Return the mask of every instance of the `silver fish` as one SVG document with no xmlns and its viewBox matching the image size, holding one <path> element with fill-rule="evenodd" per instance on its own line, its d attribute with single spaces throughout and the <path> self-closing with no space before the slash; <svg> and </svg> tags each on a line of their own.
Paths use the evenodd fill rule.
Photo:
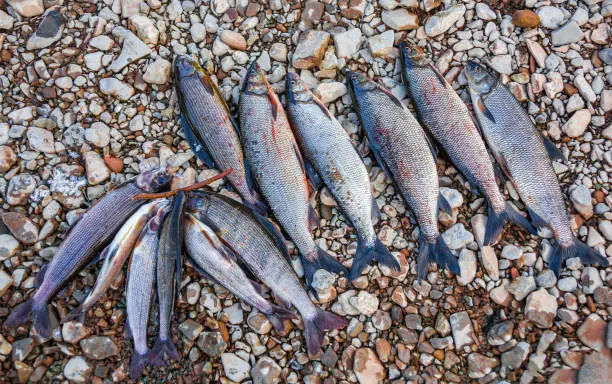
<svg viewBox="0 0 612 384">
<path fill-rule="evenodd" d="M 300 282 L 289 262 L 289 255 L 282 236 L 271 222 L 230 198 L 209 192 L 200 192 L 197 197 L 188 200 L 188 209 L 198 214 L 198 218 L 207 225 L 230 247 L 234 250 L 241 260 L 251 271 L 255 276 L 271 289 L 274 294 L 284 302 L 292 304 L 300 312 L 303 321 L 307 348 L 311 355 L 317 355 L 321 350 L 325 330 L 344 328 L 349 324 L 344 318 L 317 308 L 312 302 Z"/>
<path fill-rule="evenodd" d="M 167 168 L 163 167 L 144 172 L 135 178 L 117 187 L 108 193 L 88 210 L 70 231 L 65 239 L 60 245 L 57 253 L 49 264 L 40 272 L 45 274 L 42 282 L 34 296 L 14 309 L 4 323 L 4 327 L 14 327 L 25 323 L 31 319 L 34 327 L 39 334 L 46 338 L 51 336 L 51 327 L 47 305 L 53 296 L 84 267 L 88 265 L 109 241 L 123 224 L 147 200 L 133 199 L 136 195 L 146 192 L 157 192 L 168 188 L 172 175 Z"/>
<path fill-rule="evenodd" d="M 394 180 L 408 205 L 412 211 L 419 226 L 421 237 L 417 270 L 419 279 L 424 279 L 429 262 L 436 261 L 441 267 L 445 267 L 456 274 L 460 273 L 459 266 L 456 258 L 447 247 L 439 232 L 437 223 L 439 188 L 436 166 L 431 146 L 421 126 L 403 104 L 388 90 L 359 73 L 348 71 L 346 73 L 353 101 L 373 152 L 379 164 L 389 178 Z"/>
<path fill-rule="evenodd" d="M 257 63 L 253 62 L 248 71 L 240 97 L 240 126 L 245 154 L 253 169 L 255 179 L 275 216 L 285 231 L 295 243 L 301 254 L 308 286 L 316 270 L 322 268 L 335 273 L 347 273 L 346 268 L 325 251 L 316 246 L 311 234 L 312 228 L 317 225 L 318 218 L 309 202 L 309 195 L 304 163 L 280 101 L 268 83 L 263 72 Z"/>
<path fill-rule="evenodd" d="M 308 88 L 295 73 L 288 73 L 286 77 L 287 111 L 293 130 L 306 158 L 310 162 L 321 177 L 338 203 L 341 210 L 348 218 L 357 231 L 358 239 L 357 251 L 350 272 L 350 279 L 354 280 L 373 259 L 399 271 L 399 263 L 377 237 L 372 220 L 380 213 L 373 197 L 368 172 L 359 155 L 353 146 L 349 136 L 340 124 L 322 103 Z"/>
<path fill-rule="evenodd" d="M 489 146 L 497 161 L 513 184 L 525 204 L 536 227 L 551 227 L 557 242 L 548 266 L 558 275 L 564 260 L 573 257 L 580 257 L 585 264 L 599 264 L 607 267 L 608 260 L 577 239 L 571 229 L 570 219 L 556 175 L 552 167 L 550 155 L 556 157 L 558 151 L 552 142 L 542 136 L 520 104 L 497 77 L 493 75 L 482 66 L 474 62 L 468 62 L 465 68 L 474 109 L 484 135 Z"/>
<path fill-rule="evenodd" d="M 482 192 L 488 203 L 488 217 L 484 240 L 484 244 L 491 245 L 497 241 L 507 221 L 511 221 L 521 226 L 531 233 L 537 233 L 526 218 L 522 216 L 514 206 L 506 201 L 497 184 L 494 168 L 483 140 L 466 105 L 452 87 L 428 59 L 422 48 L 403 43 L 400 45 L 403 68 L 402 75 L 421 120 L 432 136 L 444 149 L 450 159 L 459 169 L 472 185 Z"/>
<path fill-rule="evenodd" d="M 214 231 L 198 220 L 192 214 L 186 214 L 183 219 L 185 230 L 185 245 L 190 261 L 199 272 L 217 282 L 238 298 L 262 312 L 279 332 L 285 332 L 284 320 L 296 318 L 295 313 L 279 306 L 272 304 L 262 296 L 259 283 L 250 280 L 238 263 L 237 255 L 218 238 Z"/>
</svg>

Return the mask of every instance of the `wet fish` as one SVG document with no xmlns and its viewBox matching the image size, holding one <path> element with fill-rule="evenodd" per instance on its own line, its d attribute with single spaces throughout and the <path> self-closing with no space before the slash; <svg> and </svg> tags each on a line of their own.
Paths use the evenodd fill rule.
<svg viewBox="0 0 612 384">
<path fill-rule="evenodd" d="M 558 275 L 564 260 L 573 257 L 580 257 L 585 264 L 598 264 L 606 267 L 608 263 L 605 258 L 577 239 L 571 229 L 570 219 L 559 183 L 551 164 L 551 156 L 556 158 L 558 150 L 551 141 L 542 136 L 520 104 L 497 77 L 493 75 L 482 66 L 474 62 L 468 62 L 465 68 L 475 113 L 487 142 L 497 161 L 513 184 L 527 207 L 531 218 L 536 227 L 551 227 L 557 242 L 550 260 L 549 267 Z"/>
<path fill-rule="evenodd" d="M 422 48 L 402 43 L 400 47 L 403 67 L 402 76 L 422 122 L 432 136 L 444 149 L 450 158 L 472 185 L 482 193 L 488 202 L 488 218 L 484 241 L 488 245 L 494 244 L 502 232 L 507 221 L 511 221 L 533 234 L 537 233 L 529 222 L 513 205 L 506 201 L 497 184 L 494 168 L 483 140 L 466 105 L 452 87 L 428 59 Z"/>
<path fill-rule="evenodd" d="M 160 234 L 158 257 L 156 267 L 156 285 L 158 302 L 159 322 L 159 332 L 157 340 L 151 351 L 150 359 L 155 366 L 165 366 L 164 354 L 173 360 L 179 360 L 179 354 L 171 338 L 170 331 L 176 297 L 180 289 L 182 266 L 182 231 L 181 219 L 183 212 L 185 197 L 184 192 L 180 191 L 174 196 L 171 210 L 163 222 Z"/>
<path fill-rule="evenodd" d="M 420 228 L 420 246 L 417 270 L 419 279 L 425 278 L 429 262 L 434 261 L 456 274 L 460 273 L 456 256 L 451 253 L 439 233 L 437 220 L 439 191 L 437 171 L 432 149 L 424 131 L 418 122 L 401 102 L 390 91 L 359 73 L 347 71 L 346 74 L 354 105 L 377 161 L 388 177 L 394 180 L 408 205 L 411 209 Z"/>
<path fill-rule="evenodd" d="M 241 94 L 239 111 L 240 119 L 240 126 L 245 154 L 254 171 L 255 179 L 277 220 L 299 249 L 304 267 L 307 284 L 311 283 L 314 273 L 321 268 L 337 273 L 347 273 L 346 268 L 328 253 L 316 246 L 310 231 L 318 224 L 318 217 L 309 202 L 309 194 L 305 166 L 281 103 L 267 81 L 264 73 L 256 62 L 252 63 L 247 73 Z"/>
<path fill-rule="evenodd" d="M 186 214 L 183 220 L 185 227 L 185 245 L 190 261 L 199 272 L 217 282 L 241 300 L 256 308 L 265 315 L 279 332 L 284 333 L 285 329 L 283 320 L 296 318 L 295 313 L 282 307 L 272 304 L 262 296 L 261 287 L 257 282 L 252 281 L 238 263 L 237 256 L 232 249 L 225 245 L 218 237 L 214 231 L 198 220 L 192 214 Z"/>
<path fill-rule="evenodd" d="M 245 161 L 240 141 L 238 127 L 231 116 L 228 106 L 214 83 L 205 69 L 201 68 L 196 62 L 185 56 L 176 56 L 173 65 L 174 79 L 181 116 L 182 127 L 188 141 L 196 156 L 210 168 L 216 167 L 222 171 L 233 170 L 227 179 L 235 190 L 240 194 L 245 204 L 263 214 L 267 213 L 267 205 L 262 201 L 253 184 L 251 172 Z"/>
<path fill-rule="evenodd" d="M 25 323 L 31 319 L 34 327 L 40 335 L 47 338 L 51 336 L 51 327 L 47 306 L 52 297 L 61 290 L 63 286 L 94 258 L 109 241 L 123 224 L 146 200 L 134 200 L 133 197 L 144 192 L 156 192 L 167 189 L 172 178 L 170 172 L 164 167 L 144 172 L 135 178 L 119 186 L 108 193 L 87 211 L 70 231 L 65 239 L 60 245 L 57 253 L 45 269 L 43 282 L 32 298 L 16 307 L 4 323 L 5 327 L 14 327 Z"/>
<path fill-rule="evenodd" d="M 150 353 L 147 343 L 147 327 L 149 319 L 152 300 L 154 296 L 154 292 L 156 276 L 156 264 L 158 256 L 160 227 L 167 212 L 167 205 L 158 210 L 157 214 L 149 220 L 146 227 L 141 234 L 134 248 L 130 264 L 126 292 L 127 326 L 134 342 L 134 352 L 130 366 L 130 377 L 134 380 L 141 376 L 146 364 L 150 364 Z"/>
<path fill-rule="evenodd" d="M 325 330 L 345 328 L 348 324 L 347 320 L 334 314 L 323 311 L 315 306 L 304 289 L 289 262 L 289 255 L 283 237 L 269 220 L 256 214 L 237 202 L 227 197 L 209 192 L 202 192 L 195 198 L 188 200 L 188 210 L 198 213 L 198 218 L 215 231 L 222 240 L 235 251 L 241 261 L 245 263 L 255 276 L 271 289 L 274 294 L 284 302 L 292 304 L 300 313 L 303 319 L 305 336 L 307 348 L 311 355 L 317 355 L 321 350 Z"/>
<path fill-rule="evenodd" d="M 123 225 L 119 230 L 111 242 L 103 251 L 101 257 L 104 261 L 100 270 L 93 288 L 83 302 L 62 319 L 62 323 L 77 319 L 82 322 L 85 315 L 89 309 L 99 300 L 109 287 L 131 253 L 134 245 L 149 220 L 157 211 L 159 205 L 159 201 L 152 201 L 139 208 Z"/>
<path fill-rule="evenodd" d="M 358 236 L 358 246 L 350 272 L 350 279 L 354 280 L 372 260 L 376 260 L 392 268 L 399 270 L 399 263 L 377 237 L 372 221 L 380 213 L 373 196 L 368 172 L 345 130 L 318 98 L 314 95 L 295 73 L 286 74 L 287 112 L 292 128 L 305 156 L 310 162 L 321 177 L 338 203 L 339 207 L 354 226 Z"/>
</svg>

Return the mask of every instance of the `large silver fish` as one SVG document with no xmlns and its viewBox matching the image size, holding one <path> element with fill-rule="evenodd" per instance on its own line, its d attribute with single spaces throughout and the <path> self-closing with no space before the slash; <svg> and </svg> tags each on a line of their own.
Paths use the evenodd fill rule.
<svg viewBox="0 0 612 384">
<path fill-rule="evenodd" d="M 240 118 L 240 126 L 245 154 L 253 169 L 255 179 L 277 220 L 299 249 L 304 267 L 306 281 L 309 286 L 316 270 L 322 268 L 335 273 L 347 273 L 346 268 L 328 253 L 316 246 L 310 231 L 317 225 L 318 217 L 309 202 L 309 194 L 305 166 L 281 103 L 267 81 L 264 73 L 255 61 L 247 72 L 240 98 L 239 114 Z"/>
<path fill-rule="evenodd" d="M 272 304 L 262 296 L 259 283 L 252 281 L 238 263 L 237 256 L 234 251 L 222 242 L 214 231 L 190 214 L 186 214 L 182 220 L 185 227 L 185 246 L 191 264 L 202 274 L 213 279 L 241 300 L 256 308 L 266 316 L 277 330 L 282 333 L 285 331 L 284 320 L 296 318 L 295 313 L 277 305 Z"/>
<path fill-rule="evenodd" d="M 555 156 L 557 150 L 553 143 L 542 136 L 520 104 L 497 77 L 488 72 L 483 66 L 474 62 L 468 62 L 465 68 L 475 113 L 490 149 L 503 170 L 514 185 L 522 200 L 528 208 L 529 214 L 537 228 L 547 226 L 552 228 L 557 243 L 550 260 L 549 267 L 558 275 L 564 260 L 573 257 L 580 257 L 585 264 L 593 264 L 608 265 L 607 260 L 575 237 L 571 228 L 570 219 L 558 181 L 551 164 L 551 155 Z"/>
<path fill-rule="evenodd" d="M 141 376 L 146 364 L 150 364 L 150 353 L 147 343 L 147 328 L 154 291 L 156 276 L 156 263 L 158 255 L 159 239 L 159 230 L 167 210 L 167 205 L 158 210 L 157 214 L 149 220 L 146 227 L 141 234 L 133 251 L 129 269 L 126 293 L 127 325 L 134 342 L 134 351 L 130 366 L 130 377 L 134 380 Z"/>
<path fill-rule="evenodd" d="M 429 263 L 434 261 L 456 274 L 460 273 L 456 256 L 449 250 L 439 232 L 437 220 L 439 197 L 439 187 L 436 166 L 431 146 L 421 126 L 407 109 L 390 91 L 363 75 L 352 71 L 346 71 L 346 75 L 353 100 L 353 104 L 358 114 L 372 150 L 379 164 L 389 178 L 395 182 L 419 225 L 421 238 L 417 268 L 419 280 L 425 277 Z"/>
<path fill-rule="evenodd" d="M 182 228 L 181 221 L 185 200 L 185 192 L 179 191 L 174 197 L 171 210 L 163 222 L 159 239 L 159 248 L 156 266 L 156 285 L 158 302 L 159 322 L 159 332 L 157 340 L 151 351 L 150 359 L 155 366 L 165 366 L 164 354 L 174 360 L 179 360 L 179 355 L 175 345 L 172 341 L 170 331 L 176 297 L 180 288 L 182 265 Z"/>
<path fill-rule="evenodd" d="M 302 317 L 307 348 L 311 355 L 317 355 L 321 350 L 325 330 L 344 328 L 348 323 L 344 318 L 317 308 L 312 302 L 300 282 L 289 262 L 289 255 L 283 237 L 271 222 L 230 198 L 209 192 L 202 192 L 195 198 L 188 200 L 188 209 L 198 214 L 198 218 L 215 231 L 226 244 L 231 247 L 256 277 L 272 290 L 272 292 L 284 302 L 292 304 L 300 313 Z"/>
<path fill-rule="evenodd" d="M 108 193 L 88 210 L 70 231 L 65 239 L 60 245 L 57 253 L 49 264 L 40 272 L 45 274 L 42 282 L 34 296 L 14 309 L 4 323 L 5 327 L 14 327 L 25 323 L 31 319 L 34 327 L 40 335 L 47 338 L 51 336 L 51 327 L 47 305 L 52 297 L 61 290 L 63 286 L 93 259 L 112 238 L 117 231 L 123 224 L 147 200 L 133 199 L 136 195 L 146 192 L 156 192 L 167 189 L 172 178 L 170 171 L 164 167 L 144 172 L 135 178 L 117 187 Z"/>
<path fill-rule="evenodd" d="M 341 210 L 354 226 L 358 236 L 358 246 L 350 272 L 350 279 L 354 280 L 373 259 L 393 268 L 399 269 L 399 263 L 377 237 L 372 220 L 378 215 L 379 210 L 373 197 L 368 172 L 345 130 L 318 98 L 314 95 L 295 73 L 288 73 L 286 77 L 287 113 L 296 137 L 305 156 L 325 183 L 338 203 Z"/>
<path fill-rule="evenodd" d="M 432 136 L 444 149 L 450 159 L 459 169 L 472 185 L 482 192 L 488 203 L 488 219 L 484 240 L 485 244 L 494 244 L 502 232 L 507 221 L 511 221 L 523 227 L 531 233 L 536 234 L 535 230 L 529 222 L 513 205 L 506 201 L 498 186 L 493 166 L 485 145 L 476 125 L 467 107 L 453 88 L 433 65 L 426 55 L 422 48 L 403 43 L 400 45 L 403 68 L 402 76 L 421 120 Z"/>
<path fill-rule="evenodd" d="M 256 191 L 252 181 L 251 171 L 245 163 L 237 126 L 231 116 L 228 106 L 214 83 L 205 69 L 201 68 L 196 62 L 185 56 L 177 56 L 174 61 L 173 72 L 178 102 L 181 113 L 181 122 L 186 138 L 197 157 L 211 168 L 216 167 L 222 171 L 233 170 L 227 179 L 230 183 L 241 196 L 245 204 L 265 215 L 268 208 Z"/>
</svg>

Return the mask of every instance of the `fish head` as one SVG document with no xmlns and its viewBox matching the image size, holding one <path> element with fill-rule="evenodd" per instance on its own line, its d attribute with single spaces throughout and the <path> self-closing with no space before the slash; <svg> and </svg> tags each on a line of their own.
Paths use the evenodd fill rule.
<svg viewBox="0 0 612 384">
<path fill-rule="evenodd" d="M 409 44 L 405 41 L 400 44 L 401 55 L 400 56 L 403 67 L 407 70 L 411 69 L 415 67 L 425 66 L 428 62 L 427 56 L 422 48 L 418 46 L 413 44 Z"/>
<path fill-rule="evenodd" d="M 163 191 L 168 189 L 171 181 L 172 181 L 174 173 L 172 171 L 169 167 L 164 166 L 162 167 L 157 167 L 143 172 L 137 177 L 136 182 L 139 188 L 147 192 L 153 193 Z"/>
<path fill-rule="evenodd" d="M 350 70 L 346 70 L 345 75 L 347 79 L 348 87 L 350 91 L 352 99 L 356 101 L 358 100 L 358 96 L 363 93 L 377 88 L 377 84 L 373 81 L 363 74 Z"/>
<path fill-rule="evenodd" d="M 286 73 L 286 90 L 287 96 L 289 103 L 303 102 L 307 102 L 312 100 L 312 94 L 308 88 L 303 82 L 300 78 L 298 74 L 293 72 Z"/>
<path fill-rule="evenodd" d="M 485 67 L 480 64 L 470 60 L 465 66 L 465 72 L 468 82 L 469 87 L 472 92 L 476 94 L 484 94 L 488 93 L 495 84 L 497 80 L 495 76 L 488 71 Z"/>
<path fill-rule="evenodd" d="M 196 73 L 199 67 L 197 63 L 189 57 L 184 55 L 176 56 L 173 62 L 173 71 L 175 79 L 179 79 L 190 76 Z"/>
<path fill-rule="evenodd" d="M 260 66 L 255 60 L 250 66 L 247 72 L 244 82 L 242 92 L 246 94 L 266 95 L 269 91 L 269 85 L 266 79 L 265 73 Z"/>
<path fill-rule="evenodd" d="M 185 203 L 185 210 L 193 212 L 194 211 L 199 212 L 205 214 L 210 204 L 209 196 L 203 191 L 197 191 L 191 193 L 189 197 Z"/>
</svg>

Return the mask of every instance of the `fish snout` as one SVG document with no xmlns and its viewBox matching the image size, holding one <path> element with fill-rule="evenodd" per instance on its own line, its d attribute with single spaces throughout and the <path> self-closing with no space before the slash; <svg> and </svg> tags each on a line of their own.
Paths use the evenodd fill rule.
<svg viewBox="0 0 612 384">
<path fill-rule="evenodd" d="M 420 47 L 409 43 L 403 40 L 400 44 L 400 57 L 403 64 L 406 69 L 410 69 L 416 66 L 426 65 L 426 56 L 424 50 Z"/>
<path fill-rule="evenodd" d="M 193 60 L 187 56 L 183 55 L 177 55 L 174 60 L 173 64 L 173 68 L 176 76 L 180 78 L 188 76 L 194 73 L 196 69 Z"/>
</svg>

